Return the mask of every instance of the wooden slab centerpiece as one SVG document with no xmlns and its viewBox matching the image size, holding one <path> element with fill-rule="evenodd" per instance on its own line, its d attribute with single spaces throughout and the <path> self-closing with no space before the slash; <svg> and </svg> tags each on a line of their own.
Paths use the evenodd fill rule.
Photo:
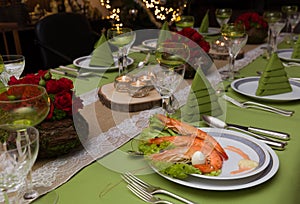
<svg viewBox="0 0 300 204">
<path fill-rule="evenodd" d="M 155 107 L 161 106 L 161 97 L 158 92 L 154 89 L 150 91 L 148 95 L 140 98 L 131 97 L 128 92 L 117 92 L 114 86 L 114 83 L 110 83 L 103 86 L 99 89 L 98 95 L 101 102 L 107 107 L 113 110 L 121 111 L 126 112 L 133 112 L 140 111 L 148 109 Z"/>
</svg>

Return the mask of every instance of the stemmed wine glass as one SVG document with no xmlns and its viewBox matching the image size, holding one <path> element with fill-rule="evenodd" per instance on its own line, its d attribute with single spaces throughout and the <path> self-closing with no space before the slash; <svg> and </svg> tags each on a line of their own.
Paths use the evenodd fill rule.
<svg viewBox="0 0 300 204">
<path fill-rule="evenodd" d="M 107 30 L 107 34 L 108 42 L 118 48 L 118 61 L 119 75 L 121 75 L 125 70 L 127 66 L 127 54 L 130 47 L 133 43 L 135 40 L 136 35 L 134 31 L 131 30 L 133 29 L 128 28 L 119 27 L 115 28 L 111 28 Z"/>
<path fill-rule="evenodd" d="M 18 193 L 17 192 L 33 165 L 36 159 L 38 154 L 39 144 L 39 133 L 37 129 L 33 127 L 24 125 L 2 124 L 0 127 L 0 166 L 1 164 L 0 173 L 0 188 L 3 194 L 5 204 L 6 203 L 19 203 Z"/>
<path fill-rule="evenodd" d="M 235 77 L 235 71 L 234 66 L 236 57 L 242 48 L 246 45 L 248 37 L 246 33 L 244 24 L 240 24 L 230 23 L 222 26 L 221 31 L 221 33 L 228 47 L 229 57 L 229 69 L 220 73 L 223 75 L 223 79 L 233 80 Z"/>
<path fill-rule="evenodd" d="M 288 17 L 291 27 L 291 41 L 294 42 L 294 30 L 297 25 L 300 21 L 300 13 L 298 12 L 294 12 L 296 13 L 292 13 L 289 17 L 289 19 Z"/>
<path fill-rule="evenodd" d="M 286 24 L 286 19 L 280 18 L 282 19 L 280 19 L 274 23 L 269 24 L 269 25 L 271 28 L 272 39 L 272 43 L 271 48 L 272 46 L 272 51 L 275 52 L 277 51 L 277 40 L 279 35 L 281 31 L 284 27 Z"/>
<path fill-rule="evenodd" d="M 47 93 L 46 89 L 43 87 L 38 85 L 24 84 L 17 85 L 7 86 L 0 89 L 0 124 L 25 125 L 30 126 L 34 126 L 38 124 L 44 120 L 47 116 L 49 112 L 50 108 L 50 100 Z M 31 175 L 31 171 L 29 171 L 27 182 L 27 190 L 24 196 L 25 199 L 32 199 L 38 196 L 38 192 L 33 189 Z"/>
<path fill-rule="evenodd" d="M 274 43 L 273 40 L 274 40 L 272 32 L 273 32 L 275 23 L 281 19 L 282 17 L 282 13 L 278 11 L 266 11 L 263 13 L 263 17 L 268 23 L 268 49 L 267 49 L 269 57 L 273 51 L 273 47 Z"/>
<path fill-rule="evenodd" d="M 298 6 L 296 5 L 285 5 L 281 7 L 282 12 L 287 16 L 284 17 L 287 17 L 286 28 L 287 33 L 289 30 L 290 25 L 291 27 L 290 18 L 291 14 L 293 14 L 297 12 L 298 10 Z M 288 44 L 292 42 L 292 33 L 291 31 L 289 36 L 287 36 L 286 41 Z"/>
<path fill-rule="evenodd" d="M 163 42 L 158 44 L 155 55 L 156 59 L 159 64 L 152 67 L 151 72 L 152 74 L 151 81 L 156 90 L 158 91 L 162 98 L 162 106 L 165 111 L 170 114 L 174 113 L 175 109 L 171 105 L 171 97 L 183 79 L 185 71 L 185 65 L 188 59 L 189 59 L 190 51 L 187 45 L 183 43 L 177 42 Z"/>
<path fill-rule="evenodd" d="M 216 17 L 218 24 L 219 22 L 220 27 L 221 27 L 225 24 L 227 24 L 232 14 L 232 9 L 230 8 L 217 8 L 215 12 Z"/>
</svg>

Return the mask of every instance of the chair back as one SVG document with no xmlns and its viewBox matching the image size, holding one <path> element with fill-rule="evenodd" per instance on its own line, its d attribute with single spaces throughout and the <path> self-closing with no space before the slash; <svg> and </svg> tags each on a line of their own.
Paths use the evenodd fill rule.
<svg viewBox="0 0 300 204">
<path fill-rule="evenodd" d="M 12 48 L 9 44 L 10 40 L 9 42 L 7 35 L 10 33 L 12 33 L 13 38 L 15 47 L 15 51 L 12 52 L 14 55 L 14 53 L 18 54 L 22 54 L 21 44 L 20 41 L 18 29 L 18 23 L 16 22 L 0 22 L 0 31 L 2 35 L 5 49 L 5 51 L 7 55 L 11 53 L 10 51 L 11 51 L 10 48 Z"/>
<path fill-rule="evenodd" d="M 44 65 L 44 69 L 57 67 L 60 65 L 64 65 L 71 64 L 74 59 L 91 54 L 95 43 L 99 36 L 93 31 L 90 25 L 88 19 L 84 15 L 75 13 L 57 13 L 45 17 L 38 21 L 35 28 L 36 41 L 40 48 L 41 53 L 41 57 Z"/>
</svg>

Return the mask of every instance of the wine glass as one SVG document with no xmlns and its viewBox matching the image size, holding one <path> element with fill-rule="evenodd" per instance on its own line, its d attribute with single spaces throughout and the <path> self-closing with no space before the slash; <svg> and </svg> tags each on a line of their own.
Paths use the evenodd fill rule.
<svg viewBox="0 0 300 204">
<path fill-rule="evenodd" d="M 127 28 L 118 27 L 116 28 L 111 28 L 107 30 L 107 34 L 108 42 L 118 48 L 118 60 L 119 76 L 124 72 L 127 66 L 127 54 L 130 47 L 133 43 L 135 41 L 135 37 L 136 35 L 134 31 L 131 30 L 133 29 Z"/>
<path fill-rule="evenodd" d="M 175 23 L 176 25 L 177 30 L 179 31 L 183 29 L 184 28 L 188 28 L 188 27 L 192 28 L 194 25 L 194 21 L 195 21 L 193 16 L 178 16 L 176 19 Z"/>
<path fill-rule="evenodd" d="M 280 18 L 282 19 L 280 19 L 274 23 L 269 24 L 269 25 L 271 29 L 272 38 L 272 43 L 271 48 L 272 46 L 272 51 L 275 52 L 277 51 L 277 40 L 279 35 L 281 31 L 284 27 L 286 24 L 286 19 Z"/>
<path fill-rule="evenodd" d="M 19 199 L 17 193 L 20 187 L 23 183 L 28 173 L 32 167 L 36 159 L 38 154 L 39 144 L 39 133 L 37 129 L 33 127 L 29 126 L 8 124 L 2 124 L 0 127 L 0 166 L 1 164 L 0 173 L 0 188 L 3 194 L 5 204 L 6 203 L 14 202 L 19 203 Z"/>
<path fill-rule="evenodd" d="M 227 24 L 232 14 L 232 9 L 230 8 L 217 8 L 215 12 L 216 17 L 218 24 L 219 22 L 220 27 L 221 27 L 225 24 Z"/>
<path fill-rule="evenodd" d="M 236 74 L 234 67 L 236 57 L 242 48 L 246 45 L 248 37 L 246 33 L 244 24 L 228 23 L 230 24 L 224 24 L 221 29 L 221 33 L 223 37 L 228 48 L 229 56 L 229 66 L 228 64 L 229 69 L 220 73 L 223 75 L 223 79 L 233 80 L 235 77 L 235 72 Z"/>
<path fill-rule="evenodd" d="M 298 12 L 294 12 L 296 13 L 292 13 L 289 17 L 289 19 L 288 17 L 291 27 L 291 39 L 293 43 L 294 40 L 294 30 L 297 25 L 300 21 L 300 13 Z"/>
<path fill-rule="evenodd" d="M 38 124 L 44 120 L 47 116 L 49 112 L 50 108 L 50 100 L 47 93 L 46 89 L 44 87 L 37 85 L 25 84 L 16 85 L 8 86 L 0 88 L 0 118 L 1 116 L 0 124 L 26 125 L 30 126 L 34 126 Z M 29 171 L 27 182 L 27 190 L 24 196 L 25 199 L 32 199 L 38 196 L 38 192 L 33 189 L 31 175 L 31 171 Z"/>
<path fill-rule="evenodd" d="M 291 26 L 290 22 L 289 18 L 290 19 L 291 14 L 296 13 L 298 10 L 298 6 L 296 5 L 285 5 L 281 7 L 282 12 L 286 15 L 287 19 L 288 19 L 286 23 L 286 32 L 288 32 L 289 31 L 289 27 Z M 290 35 L 286 36 L 286 41 L 288 44 L 291 43 L 292 37 L 292 33 L 290 32 Z"/>
<path fill-rule="evenodd" d="M 0 56 L 0 62 L 2 69 L 0 69 L 0 74 L 1 72 L 0 78 L 3 84 L 6 86 L 11 76 L 15 76 L 18 80 L 21 75 L 24 69 L 25 65 L 25 57 L 22 55 L 4 55 Z"/>
<path fill-rule="evenodd" d="M 188 47 L 186 44 L 177 42 L 163 42 L 158 44 L 155 55 L 156 59 L 159 64 L 152 67 L 151 72 L 152 78 L 151 76 L 151 81 L 156 90 L 158 91 L 162 98 L 162 106 L 165 111 L 170 114 L 174 113 L 175 109 L 171 106 L 171 97 L 183 79 L 185 71 L 185 64 L 189 58 L 190 52 Z"/>
<path fill-rule="evenodd" d="M 273 51 L 273 49 L 272 45 L 274 44 L 272 35 L 273 36 L 272 32 L 273 30 L 274 24 L 282 18 L 282 13 L 278 11 L 265 11 L 263 14 L 263 16 L 264 20 L 268 22 L 268 47 L 267 49 L 269 57 Z"/>
</svg>

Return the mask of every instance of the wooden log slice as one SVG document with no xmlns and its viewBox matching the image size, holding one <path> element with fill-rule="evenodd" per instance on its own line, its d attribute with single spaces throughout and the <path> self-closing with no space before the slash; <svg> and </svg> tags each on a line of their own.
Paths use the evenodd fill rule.
<svg viewBox="0 0 300 204">
<path fill-rule="evenodd" d="M 151 90 L 148 95 L 144 97 L 138 98 L 131 97 L 128 93 L 125 93 L 117 92 L 114 87 L 114 83 L 110 83 L 103 86 L 99 89 L 98 95 L 101 102 L 107 107 L 113 110 L 125 112 L 135 112 L 153 108 L 154 107 L 161 106 L 161 97 L 156 90 Z"/>
</svg>

